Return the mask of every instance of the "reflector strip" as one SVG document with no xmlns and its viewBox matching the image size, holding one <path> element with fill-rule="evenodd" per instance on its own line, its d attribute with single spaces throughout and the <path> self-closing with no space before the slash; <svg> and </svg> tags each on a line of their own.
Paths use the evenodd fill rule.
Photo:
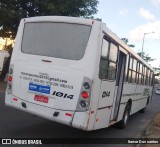
<svg viewBox="0 0 160 147">
<path fill-rule="evenodd" d="M 71 117 L 72 117 L 72 114 L 68 113 L 67 113 L 64 115 Z"/>
<path fill-rule="evenodd" d="M 17 98 L 13 98 L 13 101 L 18 101 L 18 99 Z"/>
<path fill-rule="evenodd" d="M 91 111 L 91 114 L 94 114 L 94 111 Z"/>
</svg>

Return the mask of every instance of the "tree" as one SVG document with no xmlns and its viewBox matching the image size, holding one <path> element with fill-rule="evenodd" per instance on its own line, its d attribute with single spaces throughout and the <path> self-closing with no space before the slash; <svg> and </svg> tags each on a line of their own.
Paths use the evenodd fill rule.
<svg viewBox="0 0 160 147">
<path fill-rule="evenodd" d="M 153 59 L 153 58 L 149 56 L 150 55 L 145 53 L 145 52 L 138 52 L 137 54 L 144 60 L 147 62 L 150 62 L 155 60 L 157 59 Z"/>
<path fill-rule="evenodd" d="M 85 17 L 91 17 L 92 15 L 97 13 L 97 8 L 98 0 L 0 0 L 0 36 L 3 37 L 10 37 L 15 38 L 19 23 L 22 18 L 38 16 L 47 16 L 51 15 L 64 16 Z"/>
<path fill-rule="evenodd" d="M 125 41 L 123 42 L 129 46 L 129 47 L 134 48 L 136 46 L 132 44 L 128 44 L 129 40 L 126 38 L 121 38 L 122 41 Z"/>
<path fill-rule="evenodd" d="M 93 16 L 92 15 L 97 13 L 97 8 L 98 0 L 0 0 L 0 36 L 3 37 L 12 38 L 14 39 L 16 35 L 20 20 L 23 18 L 29 17 L 40 16 L 49 16 L 53 15 L 60 16 L 67 16 L 80 17 L 84 17 L 93 18 Z M 10 57 L 12 56 L 10 56 L 7 61 L 2 72 L 1 79 L 4 79 L 9 67 Z M 12 46 L 9 46 L 4 49 L 8 51 L 9 51 L 11 55 L 12 50 Z"/>
</svg>

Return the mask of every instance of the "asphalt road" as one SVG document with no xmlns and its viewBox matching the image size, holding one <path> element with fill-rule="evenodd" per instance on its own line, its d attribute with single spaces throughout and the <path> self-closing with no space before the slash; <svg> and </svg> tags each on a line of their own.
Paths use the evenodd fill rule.
<svg viewBox="0 0 160 147">
<path fill-rule="evenodd" d="M 70 127 L 50 121 L 18 110 L 5 106 L 4 101 L 4 93 L 0 93 L 0 138 L 54 138 L 131 138 L 140 137 L 141 135 L 152 119 L 159 111 L 160 113 L 160 96 L 154 95 L 152 102 L 148 107 L 145 113 L 137 113 L 131 116 L 129 120 L 128 125 L 125 129 L 122 130 L 112 126 L 108 128 L 95 131 L 91 132 L 86 132 Z"/>
</svg>

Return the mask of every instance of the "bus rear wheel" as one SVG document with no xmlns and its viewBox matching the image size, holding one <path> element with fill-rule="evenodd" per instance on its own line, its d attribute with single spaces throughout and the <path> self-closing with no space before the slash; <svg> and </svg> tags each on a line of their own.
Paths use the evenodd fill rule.
<svg viewBox="0 0 160 147">
<path fill-rule="evenodd" d="M 123 129 L 126 127 L 129 117 L 130 113 L 130 106 L 131 105 L 127 104 L 124 112 L 122 120 L 118 123 L 118 128 Z"/>
</svg>

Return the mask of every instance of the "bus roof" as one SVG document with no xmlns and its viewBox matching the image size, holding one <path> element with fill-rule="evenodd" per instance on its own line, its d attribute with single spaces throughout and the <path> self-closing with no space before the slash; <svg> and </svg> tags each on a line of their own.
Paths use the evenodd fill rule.
<svg viewBox="0 0 160 147">
<path fill-rule="evenodd" d="M 101 22 L 91 19 L 82 18 L 78 17 L 74 17 L 58 16 L 40 16 L 38 17 L 34 17 L 26 18 L 22 19 L 26 22 L 40 22 L 40 21 L 44 22 L 42 21 L 46 22 L 44 21 L 49 22 L 60 22 L 73 23 L 82 24 L 89 25 L 93 25 L 94 22 L 101 23 Z"/>
</svg>

